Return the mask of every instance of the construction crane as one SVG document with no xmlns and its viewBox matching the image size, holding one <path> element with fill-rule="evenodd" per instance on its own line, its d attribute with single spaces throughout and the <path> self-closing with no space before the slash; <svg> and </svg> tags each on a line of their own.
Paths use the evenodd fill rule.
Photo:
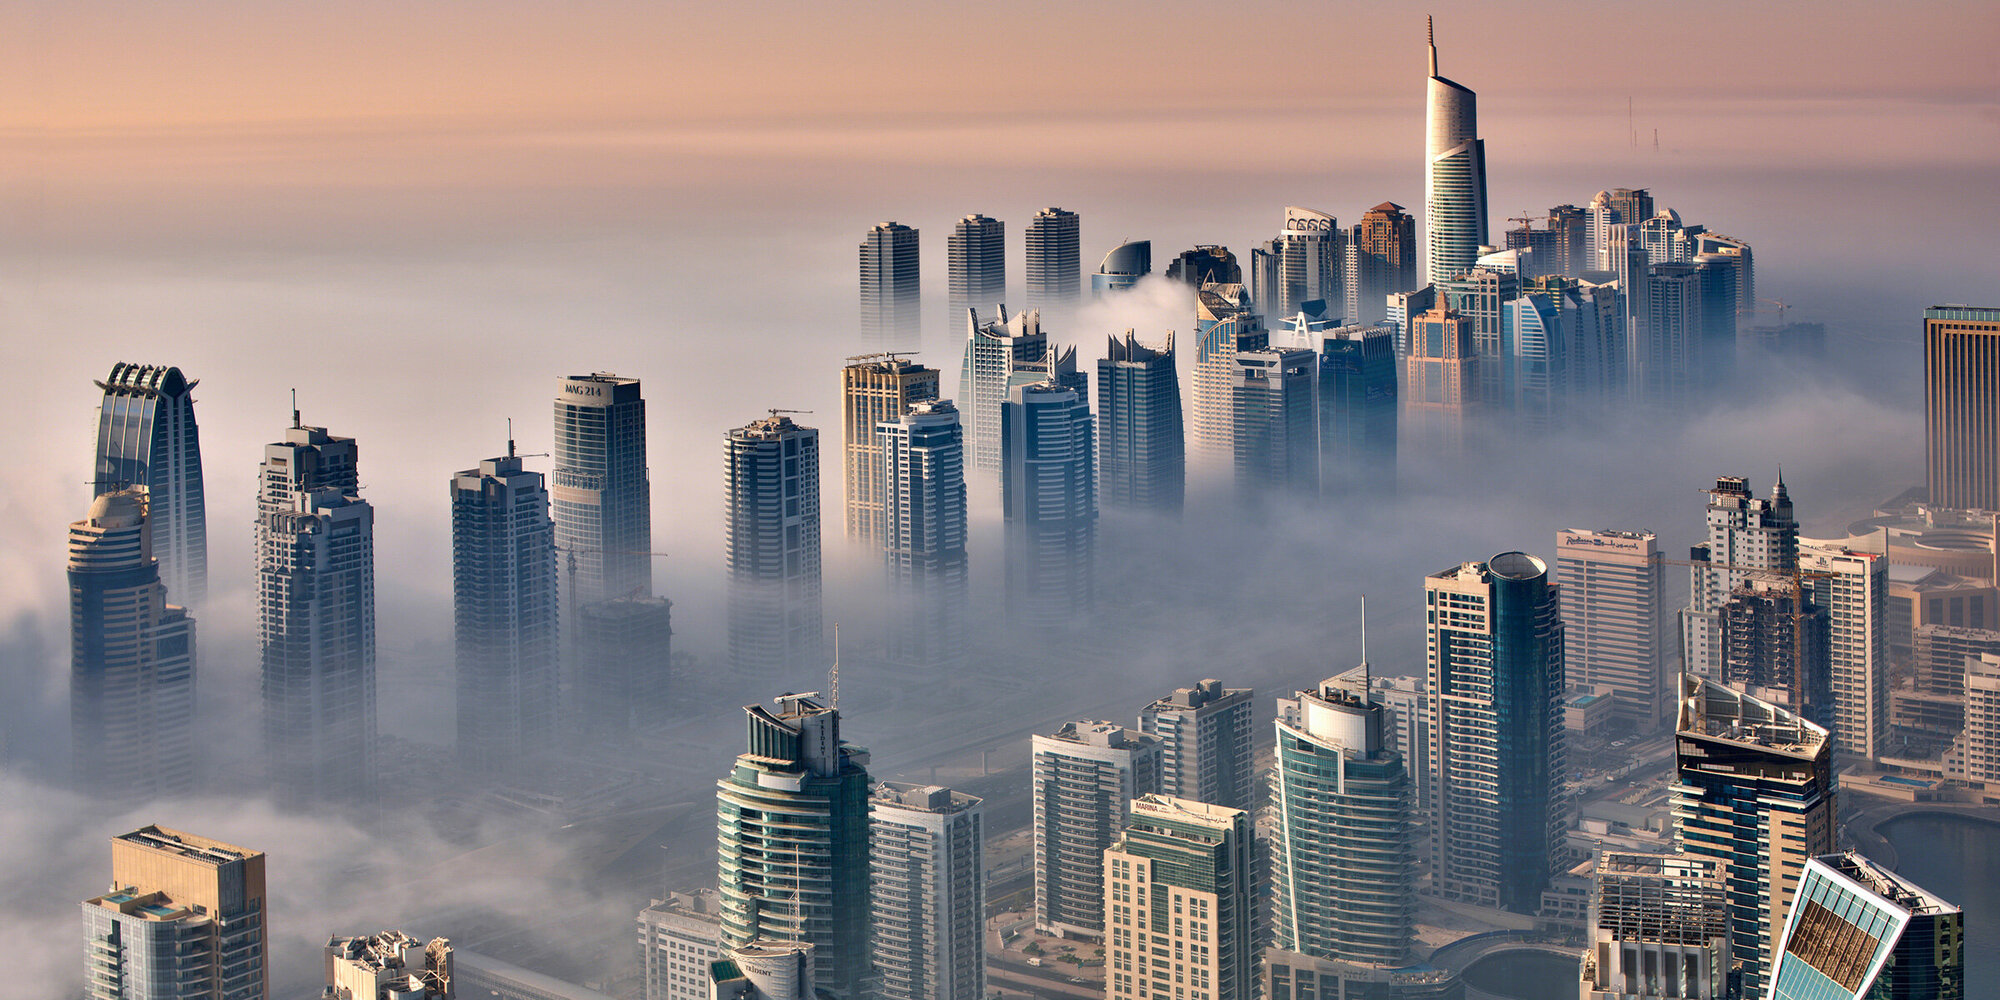
<svg viewBox="0 0 2000 1000">
<path fill-rule="evenodd" d="M 852 362 L 858 362 L 884 358 L 892 360 L 920 353 L 920 351 L 896 351 L 878 352 L 854 356 L 848 356 L 845 360 Z"/>
<path fill-rule="evenodd" d="M 816 411 L 811 410 L 789 409 L 772 407 L 767 409 L 771 419 L 775 420 L 781 414 L 809 414 Z"/>
<path fill-rule="evenodd" d="M 633 550 L 608 550 L 572 547 L 557 545 L 556 549 L 567 554 L 568 593 L 568 602 L 574 608 L 576 600 L 577 554 L 583 554 L 647 556 L 657 558 L 667 557 L 669 553 Z M 626 597 L 637 596 L 644 588 L 635 588 Z M 575 630 L 571 630 L 573 639 Z"/>
<path fill-rule="evenodd" d="M 1785 313 L 1789 305 L 1781 300 L 1759 298 L 1758 302 L 1771 304 L 1777 307 L 1778 323 L 1783 324 Z"/>
</svg>

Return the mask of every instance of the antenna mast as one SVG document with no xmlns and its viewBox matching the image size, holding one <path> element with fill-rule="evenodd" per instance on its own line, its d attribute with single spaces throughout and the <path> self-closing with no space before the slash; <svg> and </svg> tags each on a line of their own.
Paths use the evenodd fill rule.
<svg viewBox="0 0 2000 1000">
<path fill-rule="evenodd" d="M 301 428 L 301 422 L 300 413 L 297 402 L 296 391 L 295 387 L 290 390 L 291 394 L 293 425 L 291 426 L 295 429 Z"/>
<path fill-rule="evenodd" d="M 830 707 L 837 709 L 839 693 L 839 625 L 836 621 L 834 625 L 834 649 L 833 662 L 829 672 Z"/>
</svg>

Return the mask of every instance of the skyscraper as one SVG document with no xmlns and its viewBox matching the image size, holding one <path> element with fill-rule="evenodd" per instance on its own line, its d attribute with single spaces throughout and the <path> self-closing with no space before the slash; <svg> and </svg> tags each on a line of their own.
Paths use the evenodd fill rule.
<svg viewBox="0 0 2000 1000">
<path fill-rule="evenodd" d="M 1508 551 L 1483 563 L 1469 562 L 1426 578 L 1428 677 L 1433 699 L 1431 765 L 1437 784 L 1431 816 L 1434 888 L 1445 899 L 1533 914 L 1552 875 L 1563 868 L 1568 812 L 1562 789 L 1567 775 L 1562 705 L 1564 693 L 1564 624 L 1560 617 L 1560 588 L 1550 581 L 1545 563 L 1525 553 Z"/>
<path fill-rule="evenodd" d="M 980 798 L 937 786 L 882 781 L 870 797 L 872 959 L 881 1000 L 985 1000 L 985 894 L 983 804 Z"/>
<path fill-rule="evenodd" d="M 1806 863 L 1796 903 L 1786 917 L 1783 944 L 1772 978 L 1772 1000 L 1964 1000 L 1965 920 L 1960 907 L 1855 851 L 1814 857 Z"/>
<path fill-rule="evenodd" d="M 1414 220 L 1399 204 L 1384 202 L 1367 211 L 1353 228 L 1349 237 L 1355 265 L 1349 276 L 1348 284 L 1353 293 L 1348 296 L 1346 319 L 1347 324 L 1368 324 L 1380 322 L 1386 318 L 1386 298 L 1390 294 L 1415 290 L 1420 284 Z"/>
<path fill-rule="evenodd" d="M 1239 494 L 1246 497 L 1271 497 L 1282 494 L 1318 495 L 1320 474 L 1316 397 L 1318 377 L 1316 352 L 1306 348 L 1269 348 L 1238 353 L 1232 391 L 1236 428 L 1233 435 L 1235 480 Z"/>
<path fill-rule="evenodd" d="M 1709 497 L 1706 513 L 1707 541 L 1691 549 L 1690 603 L 1681 613 L 1683 670 L 1700 676 L 1715 677 L 1719 657 L 1720 607 L 1750 571 L 1793 572 L 1798 569 L 1798 527 L 1792 503 L 1780 477 L 1769 499 L 1752 498 L 1745 477 L 1718 477 L 1714 488 L 1706 491 Z"/>
<path fill-rule="evenodd" d="M 1833 705 L 1831 733 L 1837 754 L 1870 760 L 1890 751 L 1890 661 L 1887 648 L 1888 614 L 1888 558 L 1883 554 L 1856 550 L 1835 541 L 1811 541 L 1800 545 L 1797 558 L 1803 584 L 1810 588 L 1813 604 L 1825 610 L 1829 623 L 1827 656 Z"/>
<path fill-rule="evenodd" d="M 460 471 L 451 479 L 452 530 L 458 750 L 461 765 L 472 771 L 490 773 L 555 745 L 559 680 L 559 606 L 554 531 L 543 475 L 525 470 L 510 441 L 507 455 L 482 461 L 477 468 Z"/>
<path fill-rule="evenodd" d="M 1110 292 L 1128 290 L 1136 285 L 1140 279 L 1151 273 L 1151 242 L 1146 240 L 1124 242 L 1106 253 L 1097 271 L 1091 275 L 1091 290 L 1094 299 Z"/>
<path fill-rule="evenodd" d="M 111 891 L 82 902 L 86 991 L 91 1000 L 230 1000 L 269 995 L 265 893 L 265 856 L 260 852 L 161 827 L 149 826 L 113 838 Z"/>
<path fill-rule="evenodd" d="M 1426 194 L 1427 276 L 1432 283 L 1451 278 L 1475 266 L 1480 246 L 1488 243 L 1488 216 L 1483 139 L 1478 138 L 1475 92 L 1439 75 L 1434 33 L 1427 38 L 1429 61 L 1427 94 Z"/>
<path fill-rule="evenodd" d="M 1409 319 L 1408 347 L 1404 360 L 1404 401 L 1410 417 L 1409 435 L 1420 449 L 1451 457 L 1462 452 L 1467 416 L 1480 404 L 1480 360 L 1473 342 L 1471 319 L 1449 309 L 1435 308 Z"/>
<path fill-rule="evenodd" d="M 1781 938 L 1783 924 L 1807 858 L 1833 851 L 1836 836 L 1835 783 L 1827 731 L 1782 709 L 1703 678 L 1683 675 L 1676 738 L 1676 779 L 1671 788 L 1675 843 L 1681 855 L 1713 862 L 1725 885 L 1734 962 L 1742 964 L 1742 996 L 1762 996 Z"/>
<path fill-rule="evenodd" d="M 1318 335 L 1318 426 L 1321 490 L 1329 495 L 1383 495 L 1395 492 L 1399 405 L 1397 367 L 1393 327 L 1380 321 L 1362 325 L 1350 325 L 1324 331 Z"/>
<path fill-rule="evenodd" d="M 644 966 L 645 1000 L 709 1000 L 707 971 L 712 963 L 725 958 L 721 938 L 719 894 L 708 888 L 689 892 L 673 891 L 666 900 L 655 899 L 637 918 L 639 943 Z"/>
<path fill-rule="evenodd" d="M 1098 518 L 1094 422 L 1087 404 L 1075 390 L 1051 380 L 1009 388 L 1002 414 L 1003 457 L 1002 494 L 1006 541 L 1007 609 L 1016 624 L 1029 627 L 1067 626 L 1093 613 L 1095 600 L 1096 527 Z"/>
<path fill-rule="evenodd" d="M 1001 410 L 1014 374 L 1030 363 L 1041 361 L 1050 350 L 1047 336 L 1041 330 L 1039 312 L 1033 310 L 1009 315 L 1003 305 L 998 308 L 998 319 L 981 323 L 976 309 L 967 310 L 967 336 L 959 385 L 959 401 L 971 459 L 968 468 L 997 472 L 1001 467 Z"/>
<path fill-rule="evenodd" d="M 776 712 L 759 705 L 744 706 L 749 728 L 746 752 L 738 757 L 730 774 L 718 782 L 718 889 L 722 904 L 722 937 L 725 948 L 739 948 L 757 940 L 813 944 L 818 986 L 841 1000 L 860 998 L 869 968 L 869 783 L 866 752 L 840 740 L 839 712 L 807 695 L 786 695 L 776 699 Z"/>
<path fill-rule="evenodd" d="M 1192 249 L 1181 253 L 1169 265 L 1165 277 L 1199 288 L 1209 283 L 1241 283 L 1242 273 L 1234 255 L 1225 246 L 1200 244 Z"/>
<path fill-rule="evenodd" d="M 1747 574 L 1718 611 L 1720 622 L 1717 677 L 1727 686 L 1769 702 L 1828 729 L 1835 719 L 1830 660 L 1830 621 L 1825 609 L 1816 605 L 1801 578 L 1790 573 L 1754 572 Z"/>
<path fill-rule="evenodd" d="M 1636 386 L 1645 399 L 1659 406 L 1685 408 L 1703 392 L 1707 383 L 1703 333 L 1704 308 L 1701 277 L 1694 264 L 1667 263 L 1650 265 L 1647 275 L 1648 305 L 1644 330 L 1643 380 Z"/>
<path fill-rule="evenodd" d="M 1131 329 L 1122 338 L 1108 337 L 1107 354 L 1097 364 L 1100 483 L 1105 505 L 1177 516 L 1185 503 L 1186 451 L 1173 333 L 1169 333 L 1163 347 L 1155 348 L 1139 343 Z"/>
<path fill-rule="evenodd" d="M 821 564 L 818 431 L 795 424 L 789 417 L 775 411 L 768 417 L 728 431 L 725 444 L 725 561 L 729 582 L 729 661 L 738 673 L 767 674 L 819 663 L 822 655 Z"/>
<path fill-rule="evenodd" d="M 940 372 L 892 353 L 847 358 L 850 363 L 843 368 L 843 408 L 846 535 L 852 540 L 865 544 L 877 542 L 888 492 L 883 473 L 881 445 L 875 436 L 880 422 L 899 419 L 915 403 L 939 397 Z"/>
<path fill-rule="evenodd" d="M 1194 1000 L 1251 1000 L 1257 975 L 1254 929 L 1253 821 L 1244 810 L 1151 793 L 1133 800 L 1129 824 L 1102 856 L 1105 881 L 1106 996 L 1114 1000 L 1133 1000 L 1178 994 Z M 1158 960 L 1169 954 L 1176 956 L 1174 963 Z"/>
<path fill-rule="evenodd" d="M 1951 305 L 1930 307 L 1924 311 L 1926 435 L 1929 500 L 1939 506 L 1961 509 L 2000 510 L 2000 308 L 1979 308 Z"/>
<path fill-rule="evenodd" d="M 1235 448 L 1234 386 L 1237 354 L 1264 348 L 1269 342 L 1263 319 L 1253 308 L 1248 292 L 1240 284 L 1210 285 L 1198 290 L 1196 306 L 1197 355 L 1193 366 L 1190 447 L 1195 458 L 1213 468 L 1233 467 Z"/>
<path fill-rule="evenodd" d="M 1369 970 L 1407 966 L 1415 943 L 1417 859 L 1412 785 L 1404 756 L 1386 747 L 1384 706 L 1371 699 L 1366 666 L 1279 701 L 1273 787 L 1276 809 L 1271 837 L 1273 946 L 1277 951 Z M 1322 979 L 1339 970 L 1322 970 Z"/>
<path fill-rule="evenodd" d="M 672 602 L 664 597 L 632 597 L 612 598 L 583 606 L 576 619 L 575 666 L 570 700 L 563 707 L 569 727 L 589 741 L 623 741 L 632 735 L 636 726 L 660 719 L 671 703 L 670 675 L 672 662 Z"/>
<path fill-rule="evenodd" d="M 1347 315 L 1345 253 L 1348 234 L 1329 213 L 1290 205 L 1285 211 L 1284 229 L 1269 248 L 1277 254 L 1273 272 L 1261 273 L 1253 266 L 1252 275 L 1260 284 L 1251 290 L 1256 309 L 1268 320 L 1298 313 L 1306 302 L 1316 300 L 1326 303 L 1325 312 L 1334 319 Z M 1274 278 L 1276 283 L 1261 284 Z"/>
<path fill-rule="evenodd" d="M 1034 813 L 1034 850 L 1037 928 L 1045 931 L 1099 938 L 1103 935 L 1105 910 L 1103 853 L 1125 826 L 1132 798 L 1159 791 L 1161 751 L 1158 739 L 1109 722 L 1078 721 L 1065 724 L 1051 735 L 1033 735 L 1031 742 Z"/>
<path fill-rule="evenodd" d="M 968 614 L 967 519 L 963 433 L 958 412 L 949 399 L 914 403 L 902 416 L 881 421 L 876 427 L 887 497 L 881 539 L 882 552 L 894 591 L 896 621 L 891 626 L 889 649 L 893 660 L 948 670 L 963 663 L 967 654 L 966 619 Z"/>
<path fill-rule="evenodd" d="M 1160 740 L 1162 755 L 1161 792 L 1166 795 L 1254 812 L 1259 798 L 1253 767 L 1253 729 L 1256 708 L 1253 689 L 1225 689 L 1218 679 L 1205 679 L 1192 686 L 1180 688 L 1144 707 L 1138 718 L 1139 730 Z"/>
<path fill-rule="evenodd" d="M 195 719 L 195 623 L 184 608 L 170 604 L 154 557 L 148 490 L 133 488 L 101 493 L 94 500 L 85 519 L 70 525 L 68 569 L 72 641 L 70 712 L 73 779 L 78 791 L 102 802 L 125 803 L 193 793 L 197 775 Z"/>
<path fill-rule="evenodd" d="M 116 363 L 98 387 L 104 391 L 97 436 L 95 493 L 102 494 L 125 488 L 143 488 L 149 495 L 147 514 L 161 581 L 179 604 L 192 608 L 205 601 L 207 581 L 205 495 L 199 439 L 191 392 L 199 381 L 186 379 L 179 368 Z"/>
<path fill-rule="evenodd" d="M 1004 223 L 977 213 L 960 219 L 948 240 L 948 271 L 949 321 L 954 324 L 973 305 L 1005 301 L 1007 292 Z"/>
<path fill-rule="evenodd" d="M 1569 685 L 1588 688 L 1607 686 L 1612 689 L 1614 712 L 1640 733 L 1670 722 L 1676 695 L 1678 667 L 1671 650 L 1664 563 L 1653 532 L 1565 529 L 1557 534 L 1557 582 L 1561 589 L 1561 614 L 1565 624 L 1566 678 Z"/>
<path fill-rule="evenodd" d="M 629 596 L 652 596 L 650 489 L 647 466 L 645 407 L 639 380 L 601 373 L 562 378 L 554 400 L 554 444 L 551 477 L 556 547 L 564 553 L 565 603 L 572 615 L 580 605 Z"/>
<path fill-rule="evenodd" d="M 1030 222 L 1025 234 L 1027 308 L 1031 310 L 1072 308 L 1080 297 L 1079 215 L 1059 208 L 1051 207 L 1040 211 Z"/>
<path fill-rule="evenodd" d="M 1519 272 L 1495 266 L 1492 258 L 1484 258 L 1480 265 L 1452 277 L 1440 279 L 1435 283 L 1439 306 L 1455 311 L 1469 321 L 1473 343 L 1478 353 L 1479 401 L 1489 409 L 1506 409 L 1514 403 L 1513 388 L 1507 379 L 1512 373 L 1511 358 L 1503 327 L 1505 304 L 1519 298 L 1522 281 Z"/>
<path fill-rule="evenodd" d="M 296 804 L 364 800 L 373 793 L 376 725 L 373 509 L 359 497 L 354 439 L 330 437 L 324 428 L 302 426 L 295 420 L 284 441 L 267 445 L 260 475 L 259 515 L 255 530 L 259 607 L 264 743 L 274 785 L 283 801 Z"/>
<path fill-rule="evenodd" d="M 859 245 L 860 327 L 864 342 L 881 347 L 915 349 L 921 332 L 921 290 L 919 274 L 919 231 L 889 220 L 875 225 Z"/>
<path fill-rule="evenodd" d="M 1676 855 L 1641 854 L 1606 850 L 1597 859 L 1588 930 L 1590 941 L 1582 959 L 1583 1000 L 1665 1000 L 1727 1000 L 1731 960 L 1729 929 L 1723 883 L 1713 862 Z"/>
</svg>

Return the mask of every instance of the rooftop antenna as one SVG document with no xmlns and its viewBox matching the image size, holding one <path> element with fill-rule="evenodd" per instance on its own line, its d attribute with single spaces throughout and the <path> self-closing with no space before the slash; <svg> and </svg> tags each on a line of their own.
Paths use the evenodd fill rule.
<svg viewBox="0 0 2000 1000">
<path fill-rule="evenodd" d="M 512 459 L 516 454 L 516 449 L 511 417 L 507 418 L 507 456 Z"/>
<path fill-rule="evenodd" d="M 837 709 L 839 692 L 839 625 L 836 621 L 834 625 L 834 651 L 833 662 L 829 672 L 830 703 L 829 707 Z"/>
<path fill-rule="evenodd" d="M 1361 655 L 1362 688 L 1365 693 L 1370 689 L 1372 683 L 1367 652 L 1367 637 L 1366 598 L 1365 593 L 1360 596 L 1361 610 Z"/>
<path fill-rule="evenodd" d="M 1427 40 L 1430 76 L 1438 77 L 1438 61 L 1434 38 L 1434 21 L 1432 15 L 1426 15 L 1427 27 Z"/>
<path fill-rule="evenodd" d="M 290 390 L 291 394 L 293 423 L 292 427 L 298 430 L 301 426 L 300 412 L 297 404 L 296 391 L 295 387 Z"/>
</svg>

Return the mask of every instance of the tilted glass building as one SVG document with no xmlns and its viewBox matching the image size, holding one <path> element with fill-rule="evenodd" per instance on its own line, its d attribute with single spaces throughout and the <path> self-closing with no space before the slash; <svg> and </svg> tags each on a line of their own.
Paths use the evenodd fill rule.
<svg viewBox="0 0 2000 1000">
<path fill-rule="evenodd" d="M 870 886 L 868 752 L 840 740 L 839 713 L 809 694 L 778 697 L 775 711 L 760 705 L 745 706 L 748 746 L 717 786 L 718 878 L 724 948 L 735 949 L 759 940 L 811 943 L 818 986 L 839 1000 L 860 1000 L 869 971 Z"/>
<path fill-rule="evenodd" d="M 1960 907 L 1900 876 L 1881 864 L 1852 851 L 1815 857 L 1807 863 L 1790 913 L 1767 1000 L 1964 1000 L 1965 917 Z"/>
<path fill-rule="evenodd" d="M 148 517 L 161 580 L 177 603 L 195 608 L 206 598 L 207 564 L 205 493 L 198 429 L 194 415 L 192 391 L 199 381 L 187 379 L 178 368 L 118 363 L 98 386 L 104 393 L 99 417 L 95 469 L 95 493 L 102 494 L 129 487 L 145 489 L 149 493 Z"/>
</svg>

